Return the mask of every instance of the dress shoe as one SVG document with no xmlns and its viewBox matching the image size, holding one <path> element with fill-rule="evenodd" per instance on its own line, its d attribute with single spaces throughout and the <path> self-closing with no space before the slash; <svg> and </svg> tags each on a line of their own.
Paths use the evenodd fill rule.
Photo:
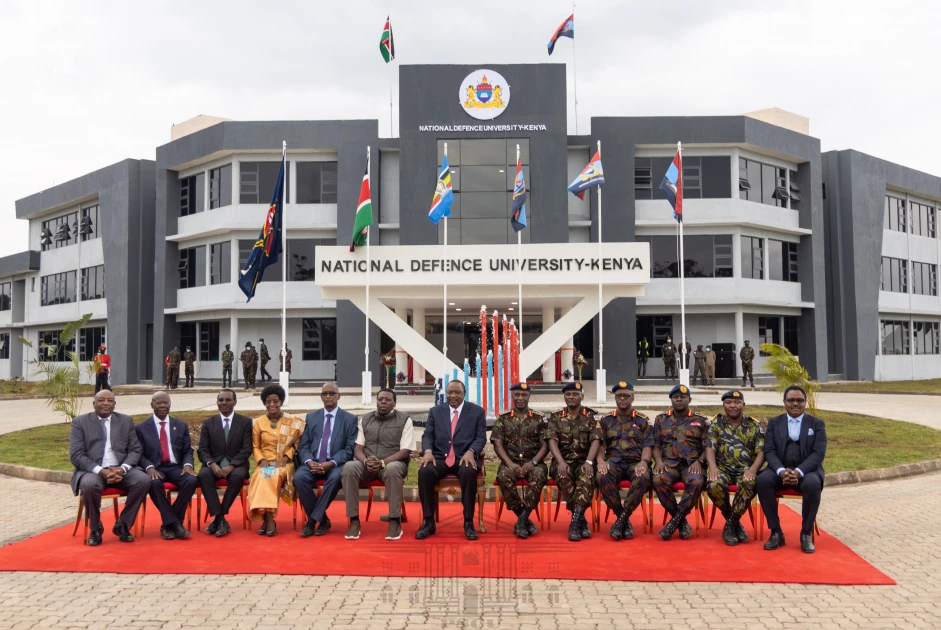
<svg viewBox="0 0 941 630">
<path fill-rule="evenodd" d="M 329 519 L 325 516 L 323 520 L 322 520 L 314 533 L 315 536 L 322 536 L 326 534 L 331 528 L 332 524 Z"/>
<path fill-rule="evenodd" d="M 782 532 L 777 531 L 773 531 L 764 545 L 764 550 L 774 550 L 785 545 L 785 538 Z"/>
<path fill-rule="evenodd" d="M 87 546 L 97 546 L 102 544 L 102 534 L 98 529 L 91 531 L 87 540 Z"/>
<path fill-rule="evenodd" d="M 815 552 L 815 547 L 813 541 L 812 536 L 808 534 L 800 534 L 800 541 L 801 549 L 804 553 L 811 554 Z"/>
<path fill-rule="evenodd" d="M 306 538 L 314 535 L 316 528 L 316 522 L 308 520 L 303 527 L 300 533 L 301 538 Z"/>
<path fill-rule="evenodd" d="M 426 519 L 422 524 L 416 533 L 414 538 L 421 540 L 428 538 L 436 533 L 436 525 L 434 521 L 430 519 Z"/>
<path fill-rule="evenodd" d="M 478 535 L 474 525 L 473 521 L 464 521 L 464 532 L 466 540 L 478 540 Z"/>
<path fill-rule="evenodd" d="M 679 527 L 679 535 L 681 540 L 686 540 L 692 537 L 694 533 L 692 528 L 685 516 L 681 520 Z"/>
<path fill-rule="evenodd" d="M 348 529 L 344 537 L 347 540 L 356 540 L 360 538 L 361 530 L 361 524 L 359 518 L 355 519 L 351 519 Z"/>
<path fill-rule="evenodd" d="M 622 530 L 622 539 L 627 540 L 634 538 L 634 532 L 632 524 L 628 517 Z"/>
<path fill-rule="evenodd" d="M 169 527 L 164 526 L 160 526 L 160 533 L 161 537 L 165 540 L 172 540 L 176 538 L 174 531 Z"/>
<path fill-rule="evenodd" d="M 135 538 L 131 534 L 126 524 L 119 520 L 115 524 L 112 530 L 112 533 L 117 536 L 121 542 L 133 542 Z"/>
<path fill-rule="evenodd" d="M 219 529 L 220 523 L 220 517 L 218 516 L 213 519 L 213 520 L 206 528 L 205 532 L 209 535 L 215 535 Z"/>
<path fill-rule="evenodd" d="M 186 539 L 190 536 L 190 532 L 182 526 L 181 522 L 177 522 L 170 526 L 176 539 Z"/>
<path fill-rule="evenodd" d="M 582 539 L 590 539 L 592 535 L 590 527 L 585 516 L 585 512 L 583 510 L 580 521 L 581 530 L 580 528 L 580 535 Z"/>
<path fill-rule="evenodd" d="M 399 518 L 389 519 L 389 525 L 385 536 L 385 540 L 397 540 L 401 538 L 403 534 L 403 532 Z"/>
<path fill-rule="evenodd" d="M 670 540 L 680 525 L 682 518 L 679 514 L 674 514 L 670 520 L 658 533 L 662 540 L 666 541 Z"/>
<path fill-rule="evenodd" d="M 739 520 L 736 520 L 735 525 L 735 532 L 737 539 L 739 543 L 745 543 L 749 541 L 749 537 L 744 527 Z"/>
<path fill-rule="evenodd" d="M 612 539 L 619 541 L 623 538 L 623 531 L 625 523 L 628 522 L 628 516 L 626 511 L 622 508 L 610 530 L 609 533 Z"/>
<path fill-rule="evenodd" d="M 581 540 L 581 523 L 582 511 L 579 507 L 573 510 L 571 520 L 568 531 L 568 540 L 574 542 Z"/>
<path fill-rule="evenodd" d="M 232 532 L 229 523 L 223 518 L 215 534 L 216 538 L 220 538 Z"/>
<path fill-rule="evenodd" d="M 722 538 L 726 545 L 731 546 L 735 546 L 739 544 L 738 538 L 736 534 L 734 521 L 727 521 L 722 532 Z"/>
</svg>

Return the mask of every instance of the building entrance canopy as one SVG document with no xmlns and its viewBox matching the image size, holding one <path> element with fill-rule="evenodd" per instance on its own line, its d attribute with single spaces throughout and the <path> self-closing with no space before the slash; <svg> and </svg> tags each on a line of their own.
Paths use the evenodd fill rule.
<svg viewBox="0 0 941 630">
<path fill-rule="evenodd" d="M 434 374 L 461 368 L 445 358 L 440 347 L 436 348 L 394 312 L 393 308 L 409 308 L 442 312 L 444 283 L 447 282 L 448 317 L 458 319 L 476 313 L 482 305 L 506 304 L 518 298 L 518 286 L 522 283 L 522 309 L 558 307 L 568 310 L 536 339 L 524 339 L 524 349 L 520 357 L 520 374 L 530 374 L 598 313 L 600 307 L 619 297 L 642 297 L 650 276 L 649 244 L 645 243 L 560 243 L 556 244 L 428 246 L 374 246 L 350 252 L 347 247 L 317 247 L 316 281 L 325 299 L 348 300 L 354 304 L 421 365 Z M 599 282 L 603 288 L 599 301 Z M 476 357 L 467 357 L 472 365 Z"/>
</svg>

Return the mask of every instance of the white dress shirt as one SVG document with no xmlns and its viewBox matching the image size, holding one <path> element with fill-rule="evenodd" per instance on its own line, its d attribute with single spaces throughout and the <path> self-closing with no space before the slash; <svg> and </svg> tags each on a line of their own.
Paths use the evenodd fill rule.
<svg viewBox="0 0 941 630">
<path fill-rule="evenodd" d="M 105 445 L 102 465 L 94 467 L 93 471 L 96 475 L 104 468 L 120 465 L 111 443 L 110 426 L 111 416 L 105 418 L 98 418 L 99 421 L 103 421 Z M 123 463 L 121 466 L 127 472 L 131 467 Z"/>
<path fill-rule="evenodd" d="M 166 422 L 165 430 L 169 446 L 170 438 L 170 428 L 169 415 L 166 419 L 162 420 L 155 415 L 151 415 L 154 421 L 158 443 L 160 445 L 160 435 L 161 431 L 160 422 Z M 177 461 L 171 445 L 168 449 L 171 464 L 177 464 Z M 146 470 L 153 467 L 151 464 Z M 162 452 L 162 444 L 161 446 L 161 454 Z"/>
<path fill-rule="evenodd" d="M 408 449 L 410 450 L 414 449 L 415 442 L 414 439 L 414 427 L 412 419 L 408 417 L 403 427 L 400 439 L 400 450 Z M 358 432 L 355 444 L 365 446 L 365 439 L 363 427 L 362 416 L 358 420 Z"/>
</svg>

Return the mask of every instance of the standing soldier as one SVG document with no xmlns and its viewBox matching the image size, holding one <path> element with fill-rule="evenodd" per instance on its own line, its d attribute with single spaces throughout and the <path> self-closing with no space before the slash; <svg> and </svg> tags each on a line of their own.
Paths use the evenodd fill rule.
<svg viewBox="0 0 941 630">
<path fill-rule="evenodd" d="M 284 349 L 283 349 L 281 354 L 285 356 L 279 357 L 280 371 L 283 372 L 287 372 L 290 376 L 291 370 L 292 352 L 285 343 Z"/>
<path fill-rule="evenodd" d="M 493 425 L 491 440 L 496 454 L 501 461 L 496 478 L 508 509 L 518 516 L 513 532 L 516 536 L 523 539 L 536 534 L 538 530 L 528 516 L 537 508 L 548 473 L 544 460 L 549 450 L 546 435 L 548 419 L 542 413 L 529 409 L 530 389 L 528 383 L 518 383 L 511 386 L 513 409 L 500 414 Z M 525 480 L 529 485 L 517 487 L 517 480 Z"/>
<path fill-rule="evenodd" d="M 648 418 L 632 409 L 634 390 L 631 382 L 621 381 L 612 387 L 617 409 L 601 419 L 602 430 L 605 434 L 605 441 L 597 457 L 600 493 L 606 504 L 618 516 L 610 531 L 611 537 L 616 540 L 631 539 L 634 532 L 629 518 L 650 488 L 650 474 L 649 465 L 652 460 L 653 431 Z M 622 507 L 618 485 L 622 481 L 630 481 L 630 487 Z"/>
<path fill-rule="evenodd" d="M 549 447 L 553 457 L 549 474 L 555 482 L 568 510 L 572 512 L 568 535 L 570 542 L 591 538 L 591 532 L 585 517 L 585 510 L 590 506 L 594 492 L 595 462 L 600 444 L 604 437 L 600 422 L 595 419 L 595 411 L 582 406 L 583 388 L 581 382 L 568 382 L 562 389 L 566 407 L 552 414 L 548 429 Z"/>
<path fill-rule="evenodd" d="M 98 348 L 98 352 L 94 358 L 93 363 L 96 374 L 96 381 L 95 392 L 96 394 L 103 389 L 111 390 L 110 379 L 111 358 L 106 352 L 106 346 L 102 345 Z"/>
<path fill-rule="evenodd" d="M 266 366 L 271 358 L 263 338 L 260 338 L 260 362 L 261 368 L 260 375 L 263 382 L 272 380 L 271 376 L 267 371 Z"/>
<path fill-rule="evenodd" d="M 750 345 L 750 341 L 746 340 L 744 342 L 744 346 L 740 352 L 740 358 L 742 363 L 743 379 L 742 387 L 746 386 L 746 379 L 751 382 L 751 387 L 754 388 L 753 371 L 754 349 Z"/>
<path fill-rule="evenodd" d="M 692 352 L 692 347 L 689 341 L 687 339 L 683 345 L 685 348 L 685 352 L 681 352 L 681 365 L 683 369 L 688 369 L 689 362 Z"/>
<path fill-rule="evenodd" d="M 686 518 L 690 511 L 698 506 L 701 493 L 705 485 L 703 465 L 705 458 L 703 443 L 708 426 L 708 419 L 688 408 L 691 400 L 690 390 L 684 385 L 677 385 L 670 392 L 672 408 L 668 413 L 658 415 L 655 422 L 653 455 L 656 464 L 653 473 L 653 486 L 661 504 L 672 518 L 658 533 L 663 540 L 669 540 L 679 527 L 681 539 L 686 540 L 694 534 Z M 678 505 L 675 499 L 673 485 L 681 481 L 686 486 Z"/>
<path fill-rule="evenodd" d="M 185 388 L 190 388 L 194 387 L 194 363 L 196 359 L 195 355 L 191 350 L 190 346 L 186 346 L 186 350 L 183 354 L 184 370 L 186 381 Z"/>
<path fill-rule="evenodd" d="M 749 541 L 740 521 L 757 493 L 757 474 L 764 461 L 764 435 L 759 422 L 743 413 L 745 405 L 742 391 L 730 390 L 721 397 L 725 413 L 717 415 L 711 422 L 704 444 L 706 449 L 706 458 L 709 465 L 707 491 L 715 506 L 719 508 L 726 521 L 722 536 L 725 543 L 732 546 Z M 734 502 L 730 502 L 728 489 L 731 484 L 737 487 Z"/>
<path fill-rule="evenodd" d="M 662 356 L 664 364 L 665 374 L 665 378 L 676 378 L 676 347 L 673 343 L 671 337 L 667 337 L 666 343 L 662 347 Z"/>
<path fill-rule="evenodd" d="M 246 342 L 245 347 L 239 358 L 243 368 L 243 379 L 245 383 L 244 389 L 255 388 L 255 380 L 257 365 L 257 356 L 252 347 L 250 342 Z"/>
<path fill-rule="evenodd" d="M 706 369 L 706 354 L 703 350 L 703 345 L 698 345 L 695 353 L 694 354 L 694 372 L 691 380 L 691 384 L 695 383 L 695 380 L 698 374 L 702 385 L 706 385 L 705 373 Z"/>
<path fill-rule="evenodd" d="M 165 363 L 167 367 L 167 389 L 176 389 L 178 386 L 179 366 L 181 359 L 181 353 L 178 346 L 175 346 L 168 354 L 165 360 Z"/>
<path fill-rule="evenodd" d="M 709 385 L 715 385 L 715 377 L 716 355 L 710 346 L 707 345 L 705 351 L 705 364 L 706 368 L 705 373 L 705 377 Z"/>
<path fill-rule="evenodd" d="M 650 356 L 650 345 L 645 335 L 638 343 L 638 350 L 637 354 L 638 360 L 638 376 L 642 378 L 646 377 L 646 371 L 647 361 Z"/>
<path fill-rule="evenodd" d="M 226 344 L 221 356 L 222 364 L 222 372 L 223 388 L 232 387 L 232 365 L 234 361 L 235 355 L 230 349 L 230 344 Z"/>
</svg>

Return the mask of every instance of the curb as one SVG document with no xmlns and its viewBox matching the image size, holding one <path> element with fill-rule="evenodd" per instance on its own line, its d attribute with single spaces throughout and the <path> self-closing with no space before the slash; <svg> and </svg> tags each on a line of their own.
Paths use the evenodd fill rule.
<svg viewBox="0 0 941 630">
<path fill-rule="evenodd" d="M 2 463 L 0 463 L 0 474 L 29 480 L 56 483 L 70 484 L 72 472 L 62 471 L 57 471 L 32 467 Z"/>
</svg>

